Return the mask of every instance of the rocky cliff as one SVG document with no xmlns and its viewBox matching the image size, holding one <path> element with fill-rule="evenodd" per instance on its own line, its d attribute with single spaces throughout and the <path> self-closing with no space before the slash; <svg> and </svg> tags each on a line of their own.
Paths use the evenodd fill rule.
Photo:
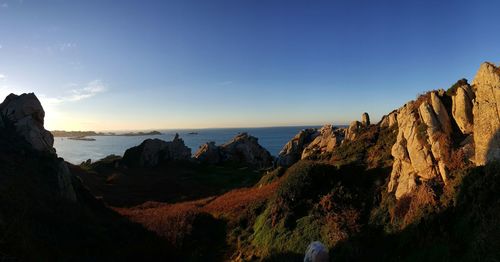
<svg viewBox="0 0 500 262">
<path fill-rule="evenodd" d="M 354 121 L 346 128 L 336 127 L 330 124 L 325 125 L 319 129 L 308 129 L 302 130 L 283 147 L 278 156 L 277 161 L 277 166 L 288 167 L 301 160 L 326 158 L 342 144 L 356 139 L 360 132 L 370 126 L 370 119 L 368 113 L 362 113 L 362 122 Z"/>
<path fill-rule="evenodd" d="M 391 149 L 393 161 L 388 191 L 393 192 L 398 199 L 412 192 L 420 185 L 427 182 L 446 184 L 451 172 L 469 165 L 483 165 L 492 159 L 500 159 L 500 69 L 491 63 L 483 63 L 478 71 L 471 85 L 463 78 L 446 91 L 438 90 L 429 92 L 382 117 L 381 121 L 376 125 L 378 129 L 397 128 L 397 138 Z M 370 126 L 369 114 L 364 113 L 359 121 L 354 121 L 346 128 L 336 128 L 328 124 L 317 130 L 313 129 L 303 130 L 285 145 L 278 157 L 277 162 L 279 166 L 287 167 L 302 159 L 330 159 L 332 154 L 342 155 L 342 145 L 358 141 L 366 142 L 366 137 L 362 138 Z"/>
<path fill-rule="evenodd" d="M 482 165 L 491 160 L 500 158 L 500 142 L 499 138 L 500 122 L 499 108 L 500 98 L 500 70 L 491 63 L 482 64 L 473 81 L 471 87 L 465 79 L 459 81 L 447 91 L 433 91 L 426 94 L 400 108 L 395 112 L 399 129 L 397 140 L 392 149 L 394 163 L 388 190 L 395 193 L 397 199 L 409 193 L 416 189 L 417 185 L 430 180 L 436 180 L 442 183 L 446 183 L 450 170 L 456 170 L 458 164 L 470 161 L 478 165 Z M 388 125 L 388 120 L 383 120 L 384 125 Z"/>
<path fill-rule="evenodd" d="M 473 100 L 473 121 L 474 125 L 473 129 L 475 146 L 475 164 L 482 165 L 491 160 L 500 158 L 500 82 L 500 68 L 490 63 L 483 63 L 476 75 L 472 83 L 475 100 Z"/>
</svg>

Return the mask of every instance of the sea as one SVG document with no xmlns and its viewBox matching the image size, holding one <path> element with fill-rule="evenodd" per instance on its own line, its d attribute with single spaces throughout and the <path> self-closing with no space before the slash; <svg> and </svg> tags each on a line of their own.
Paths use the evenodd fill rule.
<svg viewBox="0 0 500 262">
<path fill-rule="evenodd" d="M 138 145 L 147 138 L 156 138 L 171 142 L 177 132 L 190 149 L 191 148 L 193 155 L 203 143 L 214 141 L 218 146 L 227 142 L 239 133 L 246 132 L 253 136 L 257 137 L 259 144 L 268 150 L 273 156 L 277 156 L 285 144 L 297 134 L 300 130 L 308 128 L 319 128 L 319 126 L 288 126 L 286 127 L 239 128 L 188 129 L 157 130 L 162 133 L 161 135 L 139 136 L 91 136 L 88 138 L 94 138 L 95 141 L 72 140 L 64 137 L 54 137 L 54 145 L 58 155 L 67 161 L 74 164 L 78 164 L 91 158 L 93 162 L 112 154 L 117 155 L 123 155 L 126 149 Z"/>
</svg>

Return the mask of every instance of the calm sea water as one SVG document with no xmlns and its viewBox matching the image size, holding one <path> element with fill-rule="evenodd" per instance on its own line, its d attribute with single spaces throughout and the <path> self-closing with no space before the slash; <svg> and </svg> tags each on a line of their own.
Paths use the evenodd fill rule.
<svg viewBox="0 0 500 262">
<path fill-rule="evenodd" d="M 232 128 L 210 129 L 190 129 L 168 130 L 160 130 L 163 135 L 149 136 L 135 136 L 131 137 L 121 136 L 96 136 L 94 141 L 86 141 L 72 140 L 65 138 L 55 137 L 54 145 L 59 156 L 72 163 L 77 164 L 88 159 L 95 161 L 101 159 L 110 154 L 121 155 L 129 148 L 138 145 L 144 140 L 148 138 L 158 138 L 167 141 L 171 141 L 174 137 L 175 133 L 179 133 L 180 137 L 184 140 L 186 145 L 191 148 L 193 155 L 201 145 L 212 140 L 218 145 L 225 143 L 239 133 L 246 132 L 258 138 L 261 145 L 269 151 L 272 155 L 276 156 L 285 144 L 301 130 L 307 128 L 318 127 L 316 126 L 296 126 L 292 127 L 277 127 L 255 128 Z M 199 134 L 188 134 L 192 132 L 196 132 Z"/>
</svg>

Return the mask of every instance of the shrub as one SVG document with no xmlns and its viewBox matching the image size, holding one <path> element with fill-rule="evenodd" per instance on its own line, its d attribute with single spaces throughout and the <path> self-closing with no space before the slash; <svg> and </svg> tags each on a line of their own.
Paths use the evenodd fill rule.
<svg viewBox="0 0 500 262">
<path fill-rule="evenodd" d="M 391 150 L 396 141 L 397 137 L 397 127 L 392 127 L 390 128 L 384 128 L 379 131 L 378 137 L 375 143 L 372 147 L 368 148 L 367 157 L 366 161 L 369 168 L 383 167 L 387 167 L 392 166 L 393 158 L 391 154 Z"/>
<path fill-rule="evenodd" d="M 427 132 L 428 126 L 423 122 L 419 122 L 417 126 L 416 131 L 417 139 L 422 143 L 428 144 L 427 143 L 428 138 L 428 134 Z"/>
</svg>

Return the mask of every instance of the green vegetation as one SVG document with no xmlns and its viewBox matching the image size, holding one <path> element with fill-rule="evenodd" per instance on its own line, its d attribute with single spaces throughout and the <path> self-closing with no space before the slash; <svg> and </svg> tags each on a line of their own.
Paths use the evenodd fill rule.
<svg viewBox="0 0 500 262">
<path fill-rule="evenodd" d="M 364 210 L 369 192 L 360 192 L 361 185 L 368 185 L 366 177 L 360 177 L 351 171 L 360 170 L 347 167 L 338 168 L 330 164 L 307 161 L 300 161 L 287 170 L 285 177 L 264 211 L 257 219 L 253 227 L 254 234 L 251 238 L 251 242 L 261 253 L 265 257 L 275 254 L 286 254 L 286 258 L 293 258 L 296 251 L 303 252 L 311 241 L 320 240 L 330 246 L 344 240 L 358 232 L 360 223 L 364 216 Z M 299 260 L 299 253 L 295 257 Z"/>
<path fill-rule="evenodd" d="M 417 139 L 422 143 L 427 144 L 428 136 L 427 130 L 428 128 L 427 124 L 423 123 L 425 122 L 422 122 L 418 123 L 416 130 Z"/>
</svg>

